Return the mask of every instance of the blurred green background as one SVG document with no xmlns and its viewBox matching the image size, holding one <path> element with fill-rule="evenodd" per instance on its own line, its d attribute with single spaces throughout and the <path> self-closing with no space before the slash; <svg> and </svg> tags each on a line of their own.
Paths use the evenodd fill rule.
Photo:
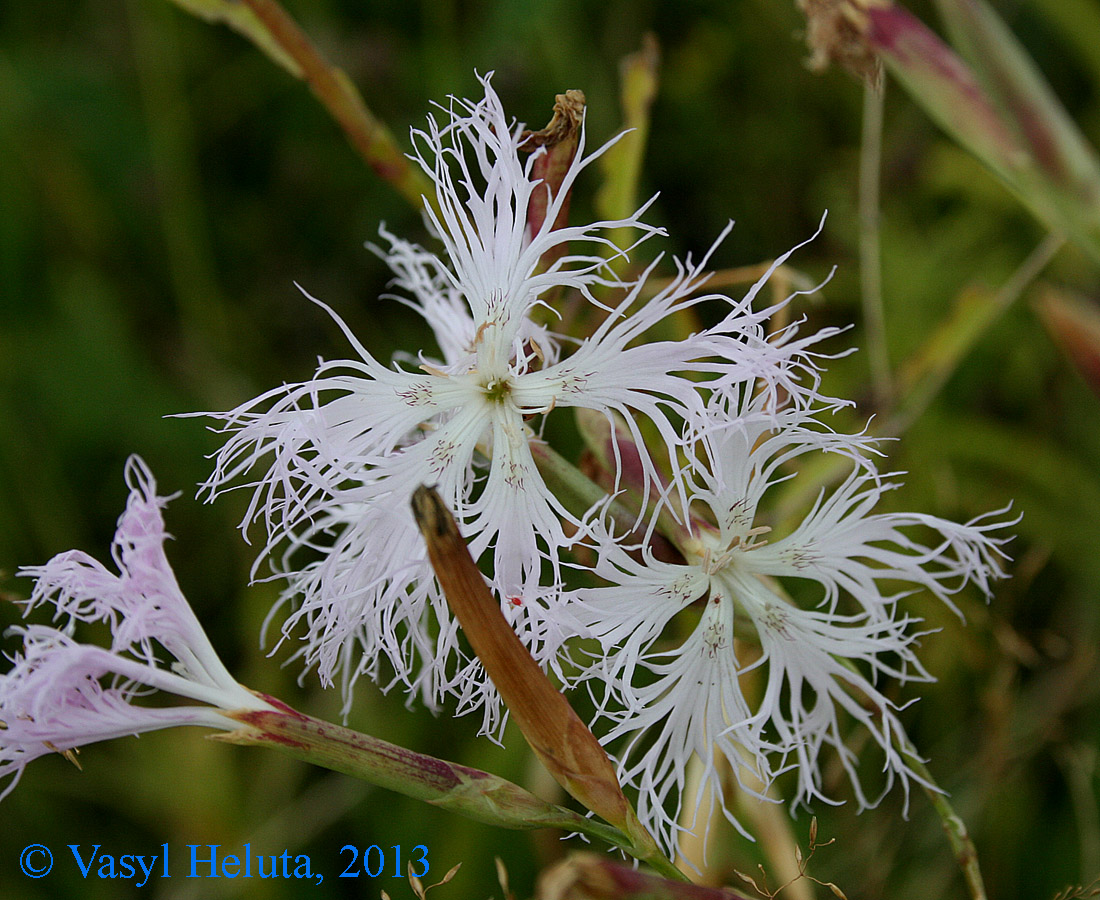
<svg viewBox="0 0 1100 900">
<path fill-rule="evenodd" d="M 294 282 L 333 306 L 378 357 L 431 344 L 423 326 L 381 294 L 388 275 L 364 245 L 383 222 L 397 234 L 426 241 L 419 215 L 366 168 L 307 90 L 233 32 L 195 20 L 165 0 L 0 2 L 0 565 L 5 592 L 25 597 L 30 585 L 12 572 L 75 546 L 104 558 L 125 497 L 122 464 L 135 451 L 151 464 L 162 493 L 183 492 L 167 511 L 171 556 L 185 591 L 239 680 L 318 715 L 338 718 L 339 697 L 262 650 L 256 640 L 276 588 L 246 585 L 253 552 L 234 529 L 244 510 L 243 494 L 207 507 L 193 498 L 217 441 L 198 419 L 164 418 L 176 412 L 226 409 L 276 384 L 308 377 L 318 356 L 344 357 L 348 347 L 331 320 L 300 296 Z M 976 839 L 991 898 L 1043 898 L 1100 874 L 1097 760 L 1100 569 L 1100 403 L 1048 336 L 1032 308 L 1033 287 L 991 327 L 921 417 L 890 449 L 892 468 L 910 473 L 891 505 L 963 520 L 1013 500 L 1021 515 L 1011 573 L 990 605 L 964 595 L 967 626 L 926 597 L 909 600 L 912 611 L 943 631 L 924 640 L 922 659 L 937 679 L 903 718 Z M 641 183 L 643 196 L 661 193 L 647 220 L 667 226 L 671 252 L 701 254 L 730 217 L 738 224 L 713 261 L 717 268 L 765 261 L 809 236 L 827 208 L 826 231 L 793 262 L 816 280 L 839 267 L 821 302 L 799 302 L 811 326 L 855 324 L 830 350 L 865 344 L 859 303 L 857 193 L 862 87 L 844 72 L 810 73 L 794 3 L 777 0 L 718 2 L 450 2 L 446 0 L 288 2 L 289 9 L 400 140 L 446 95 L 480 96 L 474 72 L 492 71 L 508 112 L 538 128 L 547 121 L 555 93 L 578 87 L 587 93 L 590 148 L 619 129 L 619 61 L 653 32 L 663 55 Z M 341 881 L 341 845 L 428 845 L 433 877 L 462 862 L 460 874 L 433 897 L 500 897 L 492 857 L 502 857 L 518 897 L 531 895 L 536 874 L 570 847 L 549 834 L 516 834 L 479 825 L 268 753 L 213 745 L 198 732 L 172 731 L 88 748 L 79 774 L 61 757 L 37 761 L 0 810 L 0 892 L 5 898 L 130 897 L 133 884 L 79 878 L 63 845 L 101 843 L 105 851 L 154 854 L 167 841 L 177 874 L 189 843 L 309 853 L 327 874 L 325 883 L 153 880 L 142 891 L 152 897 L 412 897 L 403 879 Z M 887 81 L 881 233 L 888 350 L 896 368 L 917 351 L 966 290 L 995 291 L 1040 241 L 1044 231 L 1005 190 Z M 961 877 L 926 798 L 894 796 L 858 817 L 850 806 L 818 809 L 821 836 L 837 842 L 816 855 L 811 872 L 857 898 L 965 897 Z M 1100 142 L 1100 69 L 1090 0 L 996 3 L 1092 143 Z M 438 718 L 361 684 L 351 726 L 525 782 L 540 779 L 514 733 L 503 750 L 475 737 L 476 721 Z M 1081 252 L 1064 248 L 1041 280 L 1093 300 L 1100 297 L 1100 272 Z M 827 389 L 864 402 L 853 422 L 872 414 L 866 351 L 830 363 Z M 60 862 L 52 876 L 33 882 L 18 872 L 18 851 L 30 841 L 51 845 Z M 721 832 L 713 843 L 718 867 L 754 870 L 760 849 Z M 589 216 L 599 176 L 590 170 L 573 197 L 574 216 Z M 18 620 L 17 608 L 3 603 L 0 627 Z M 810 816 L 800 812 L 794 826 L 804 845 Z M 917 2 L 910 8 L 933 24 L 934 11 Z"/>
</svg>

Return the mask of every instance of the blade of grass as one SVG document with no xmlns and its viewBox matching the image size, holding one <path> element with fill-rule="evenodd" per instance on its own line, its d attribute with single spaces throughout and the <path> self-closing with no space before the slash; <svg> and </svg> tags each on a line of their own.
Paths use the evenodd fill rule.
<svg viewBox="0 0 1100 900">
<path fill-rule="evenodd" d="M 1036 247 L 997 291 L 969 289 L 959 295 L 952 310 L 925 340 L 921 346 L 896 372 L 897 399 L 893 408 L 869 424 L 869 431 L 879 438 L 901 437 L 924 412 L 958 369 L 964 359 L 998 319 L 1022 294 L 1065 243 L 1064 238 L 1050 233 Z M 838 481 L 850 468 L 850 461 L 838 455 L 829 454 L 807 462 L 803 468 L 801 477 L 778 489 L 773 515 L 780 529 L 791 527 L 795 517 L 800 516 L 823 488 Z"/>
<path fill-rule="evenodd" d="M 216 379 L 219 360 L 233 358 L 221 287 L 218 281 L 209 224 L 200 178 L 195 129 L 183 85 L 181 53 L 174 35 L 176 23 L 167 8 L 152 6 L 143 0 L 130 0 L 126 5 L 131 28 L 134 57 L 145 115 L 150 157 L 155 172 L 157 204 L 174 296 L 192 353 L 203 354 L 202 371 Z"/>
<path fill-rule="evenodd" d="M 1100 396 L 1100 311 L 1094 303 L 1047 285 L 1036 302 L 1035 307 L 1047 331 L 1068 357 L 1094 393 Z"/>
<path fill-rule="evenodd" d="M 658 89 L 659 50 L 656 38 L 651 34 L 645 34 L 641 49 L 623 59 L 620 66 L 621 91 L 620 97 L 623 113 L 623 128 L 629 132 L 599 161 L 605 180 L 595 197 L 597 212 L 602 219 L 627 219 L 638 207 L 639 184 L 650 124 L 650 111 Z M 628 231 L 612 232 L 610 237 L 615 245 L 625 250 L 633 241 Z M 622 266 L 621 257 L 612 262 L 612 266 Z"/>
<path fill-rule="evenodd" d="M 956 371 L 967 354 L 1008 308 L 1013 305 L 1064 244 L 1064 237 L 1050 233 L 1036 247 L 996 292 L 971 289 L 963 292 L 957 300 L 952 311 L 937 327 L 899 373 L 899 403 L 879 433 L 892 437 L 901 434 L 915 421 Z"/>
<path fill-rule="evenodd" d="M 223 23 L 249 40 L 281 67 L 297 78 L 302 78 L 302 69 L 292 56 L 283 49 L 252 10 L 236 0 L 172 0 L 179 6 L 196 17 L 212 23 Z"/>
</svg>

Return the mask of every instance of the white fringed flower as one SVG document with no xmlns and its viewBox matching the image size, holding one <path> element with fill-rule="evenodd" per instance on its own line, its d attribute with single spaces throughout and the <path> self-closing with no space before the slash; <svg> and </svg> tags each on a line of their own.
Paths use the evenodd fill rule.
<svg viewBox="0 0 1100 900">
<path fill-rule="evenodd" d="M 850 720 L 863 724 L 883 758 L 884 788 L 921 780 L 898 749 L 905 737 L 896 713 L 899 707 L 875 685 L 881 676 L 902 682 L 930 680 L 914 654 L 916 620 L 901 615 L 889 586 L 904 583 L 946 600 L 969 582 L 988 595 L 991 580 L 1002 576 L 1003 539 L 990 533 L 1006 526 L 1002 511 L 962 525 L 927 515 L 874 512 L 875 505 L 890 485 L 874 470 L 866 437 L 837 434 L 820 424 L 821 408 L 770 409 L 768 397 L 744 387 L 713 393 L 705 412 L 687 427 L 687 494 L 691 518 L 691 536 L 682 542 L 687 564 L 660 563 L 647 551 L 632 553 L 605 531 L 600 537 L 596 571 L 609 586 L 580 590 L 575 608 L 579 620 L 603 645 L 585 675 L 601 703 L 595 725 L 618 753 L 621 775 L 640 791 L 639 812 L 671 851 L 678 830 L 693 824 L 678 822 L 682 805 L 694 810 L 708 794 L 737 825 L 721 795 L 721 767 L 728 763 L 742 788 L 754 794 L 788 768 L 799 774 L 793 803 L 836 802 L 823 791 L 819 754 L 828 745 L 835 750 L 861 807 L 873 805 L 861 787 L 856 754 L 845 744 Z M 853 472 L 842 484 L 821 496 L 805 519 L 786 536 L 772 541 L 758 509 L 768 488 L 788 478 L 801 457 L 817 450 L 851 457 Z M 779 579 L 802 579 L 820 586 L 815 610 L 799 608 L 785 592 Z M 750 672 L 767 669 L 760 702 L 750 702 L 742 687 Z M 686 771 L 692 754 L 700 761 L 703 774 L 696 796 L 685 797 Z M 927 545 L 912 529 L 936 536 Z"/>
<path fill-rule="evenodd" d="M 329 684 L 341 672 L 347 701 L 359 675 L 382 678 L 386 661 L 399 681 L 433 705 L 447 693 L 459 697 L 460 709 L 482 709 L 487 732 L 499 723 L 494 691 L 460 655 L 455 631 L 408 508 L 410 494 L 419 483 L 435 485 L 467 536 L 476 559 L 488 556 L 493 585 L 518 631 L 540 663 L 549 663 L 562 637 L 542 598 L 560 585 L 559 552 L 573 541 L 571 529 L 586 527 L 547 487 L 532 457 L 532 418 L 562 407 L 581 407 L 624 418 L 642 445 L 636 420 L 647 420 L 670 447 L 678 440 L 675 423 L 700 403 L 690 372 L 719 384 L 761 379 L 776 393 L 803 398 L 815 376 L 807 348 L 825 333 L 796 340 L 792 331 L 768 341 L 762 326 L 771 311 L 753 312 L 750 306 L 767 275 L 739 302 L 721 298 L 727 313 L 718 325 L 682 341 L 637 342 L 647 330 L 676 312 L 708 298 L 696 292 L 706 279 L 705 261 L 677 263 L 677 276 L 654 296 L 641 300 L 646 278 L 621 284 L 600 254 L 618 256 L 607 235 L 612 229 L 636 228 L 644 240 L 660 231 L 641 222 L 639 216 L 551 230 L 575 180 L 610 144 L 585 157 L 583 141 L 539 228 L 532 234 L 526 218 L 531 197 L 545 188 L 518 155 L 523 127 L 509 122 L 487 77 L 482 101 L 453 100 L 445 121 L 413 133 L 414 157 L 435 185 L 439 213 L 427 213 L 445 252 L 440 257 L 382 231 L 396 285 L 435 330 L 443 359 L 416 358 L 419 367 L 384 366 L 344 327 L 358 358 L 323 363 L 310 381 L 277 388 L 218 417 L 228 437 L 205 488 L 211 498 L 252 472 L 254 495 L 245 522 L 264 521 L 269 556 L 280 544 L 286 553 L 278 567 L 290 580 L 284 597 L 295 605 L 283 633 L 305 626 L 304 660 Z M 551 288 L 566 290 L 601 308 L 604 317 L 596 330 L 565 355 L 561 340 L 529 317 Z M 646 479 L 656 479 L 656 466 L 644 449 L 640 457 Z M 592 295 L 597 288 L 620 298 L 610 310 Z M 539 263 L 556 249 L 564 253 L 544 270 Z"/>
<path fill-rule="evenodd" d="M 119 522 L 112 549 L 117 575 L 80 550 L 60 554 L 42 566 L 23 568 L 21 574 L 38 579 L 26 609 L 54 605 L 55 617 L 68 620 L 61 629 L 42 625 L 14 626 L 9 632 L 23 635 L 23 650 L 11 658 L 13 667 L 0 677 L 0 778 L 11 776 L 0 797 L 12 791 L 28 762 L 51 752 L 67 752 L 91 743 L 179 725 L 196 725 L 228 731 L 240 726 L 219 711 L 273 708 L 234 680 L 220 660 L 181 591 L 164 554 L 165 529 L 160 511 L 169 498 L 156 497 L 154 480 L 142 460 L 133 457 L 127 462 L 126 477 L 130 490 L 127 507 Z M 110 649 L 76 642 L 72 634 L 77 622 L 107 622 L 112 638 Z M 203 704 L 150 708 L 133 702 L 152 688 Z"/>
</svg>

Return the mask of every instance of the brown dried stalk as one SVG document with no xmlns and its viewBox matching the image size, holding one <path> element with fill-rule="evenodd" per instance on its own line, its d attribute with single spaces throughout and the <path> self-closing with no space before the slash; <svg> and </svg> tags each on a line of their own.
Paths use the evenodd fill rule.
<svg viewBox="0 0 1100 900">
<path fill-rule="evenodd" d="M 574 798 L 626 834 L 634 844 L 631 853 L 667 876 L 684 877 L 663 855 L 622 792 L 613 765 L 600 743 L 538 666 L 506 620 L 474 562 L 452 516 L 435 490 L 421 485 L 412 496 L 413 513 L 427 545 L 429 557 L 450 606 L 471 645 L 534 752 L 558 783 Z"/>
</svg>

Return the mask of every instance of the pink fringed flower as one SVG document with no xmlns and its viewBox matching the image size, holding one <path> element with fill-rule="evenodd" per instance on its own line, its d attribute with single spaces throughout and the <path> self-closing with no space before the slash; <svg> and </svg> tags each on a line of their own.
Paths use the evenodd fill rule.
<svg viewBox="0 0 1100 900">
<path fill-rule="evenodd" d="M 164 553 L 165 532 L 161 511 L 168 499 L 156 496 L 153 477 L 141 459 L 132 456 L 125 469 L 130 495 L 111 548 L 118 575 L 82 551 L 59 554 L 43 566 L 22 568 L 21 573 L 37 580 L 26 610 L 52 604 L 56 617 L 67 620 L 61 628 L 33 624 L 9 629 L 24 638 L 23 651 L 10 658 L 14 666 L 0 678 L 0 778 L 12 775 L 0 798 L 12 790 L 28 763 L 49 752 L 66 752 L 98 741 L 180 725 L 196 725 L 229 731 L 239 726 L 219 710 L 270 709 L 270 705 L 231 678 L 180 590 Z M 110 648 L 78 643 L 72 636 L 76 622 L 106 622 L 111 628 Z M 203 705 L 149 708 L 133 701 L 153 688 Z"/>
</svg>

